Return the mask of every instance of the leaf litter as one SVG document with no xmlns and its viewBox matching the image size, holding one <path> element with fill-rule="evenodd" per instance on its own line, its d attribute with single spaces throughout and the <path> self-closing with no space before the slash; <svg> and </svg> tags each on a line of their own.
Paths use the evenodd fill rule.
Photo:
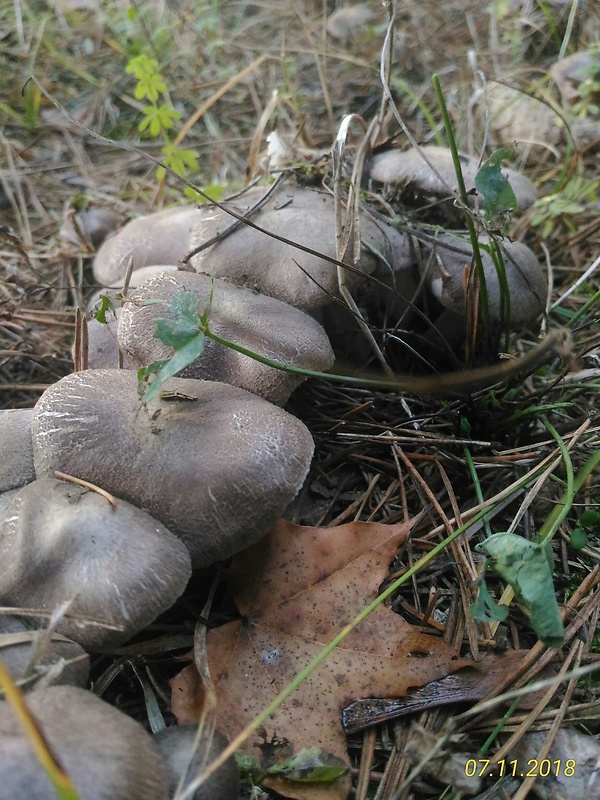
<svg viewBox="0 0 600 800">
<path fill-rule="evenodd" d="M 209 631 L 206 637 L 208 665 L 217 696 L 217 728 L 234 739 L 317 654 L 345 626 L 376 597 L 393 558 L 411 533 L 412 521 L 393 525 L 371 522 L 353 522 L 333 528 L 303 527 L 280 519 L 268 536 L 233 559 L 229 574 L 231 592 L 242 618 Z M 411 625 L 389 607 L 378 606 L 271 717 L 263 732 L 265 742 L 285 743 L 285 756 L 316 746 L 350 764 L 340 716 L 344 707 L 360 697 L 401 697 L 475 663 L 461 657 L 456 647 Z M 198 721 L 202 683 L 194 665 L 185 669 L 172 683 L 174 699 L 173 710 L 180 723 Z M 345 797 L 350 784 L 348 774 L 325 786 L 298 784 L 282 775 L 268 783 L 286 796 L 302 798 Z M 250 739 L 246 748 L 257 756 L 266 746 Z"/>
</svg>

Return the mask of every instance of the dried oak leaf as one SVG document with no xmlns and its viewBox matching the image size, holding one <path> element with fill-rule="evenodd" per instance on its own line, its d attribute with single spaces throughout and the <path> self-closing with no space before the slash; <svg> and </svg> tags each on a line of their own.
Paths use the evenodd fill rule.
<svg viewBox="0 0 600 800">
<path fill-rule="evenodd" d="M 391 561 L 410 531 L 411 523 L 395 525 L 375 523 L 353 523 L 329 529 L 302 527 L 280 520 L 268 536 L 234 558 L 230 572 L 230 588 L 243 619 L 209 631 L 206 642 L 210 672 L 217 692 L 217 727 L 230 737 L 236 736 L 317 653 L 376 596 Z M 389 608 L 380 606 L 362 622 L 271 718 L 265 725 L 268 735 L 288 739 L 294 751 L 317 745 L 350 763 L 340 719 L 341 709 L 352 699 L 365 696 L 396 697 L 453 672 L 469 663 L 460 659 L 455 649 L 436 637 L 422 633 Z M 249 739 L 248 750 L 256 743 Z"/>
</svg>

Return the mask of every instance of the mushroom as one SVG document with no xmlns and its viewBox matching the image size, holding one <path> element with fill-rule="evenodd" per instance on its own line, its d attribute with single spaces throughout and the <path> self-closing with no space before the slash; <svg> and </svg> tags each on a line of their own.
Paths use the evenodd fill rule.
<svg viewBox="0 0 600 800">
<path fill-rule="evenodd" d="M 101 286 L 110 286 L 123 280 L 131 258 L 134 270 L 150 265 L 173 265 L 183 258 L 189 251 L 190 233 L 201 212 L 193 206 L 183 206 L 165 210 L 130 221 L 115 235 L 105 241 L 95 256 L 93 268 L 95 278 Z"/>
<path fill-rule="evenodd" d="M 81 646 L 61 635 L 43 630 L 29 628 L 21 618 L 11 615 L 0 614 L 0 658 L 14 680 L 29 686 L 33 683 L 40 683 L 45 686 L 62 683 L 86 687 L 89 675 L 89 658 Z"/>
<path fill-rule="evenodd" d="M 94 263 L 94 273 L 99 283 L 110 284 L 124 276 L 129 258 L 134 258 L 134 268 L 147 264 L 174 264 L 199 246 L 206 246 L 188 262 L 195 271 L 226 279 L 236 285 L 255 290 L 313 314 L 339 296 L 336 265 L 269 236 L 242 223 L 219 208 L 204 205 L 198 209 L 185 207 L 147 216 L 128 224 L 99 250 Z M 336 228 L 333 198 L 330 194 L 284 183 L 261 205 L 270 189 L 254 188 L 226 204 L 238 214 L 248 215 L 252 222 L 264 229 L 332 258 L 336 257 Z M 361 219 L 362 252 L 357 266 L 358 272 L 346 270 L 346 279 L 349 290 L 361 282 L 361 273 L 371 273 L 381 260 L 396 266 L 405 259 L 410 247 L 408 239 L 401 231 L 376 221 L 366 213 Z"/>
<path fill-rule="evenodd" d="M 92 296 L 88 303 L 88 368 L 113 368 L 118 366 L 118 353 L 117 336 L 118 322 L 121 311 L 121 303 L 116 297 L 123 291 L 124 277 L 111 286 L 101 289 Z M 129 288 L 133 289 L 139 286 L 151 277 L 163 272 L 176 271 L 178 267 L 171 265 L 151 265 L 133 271 L 129 283 Z M 114 316 L 107 316 L 107 323 L 101 323 L 94 318 L 94 314 L 99 309 L 100 295 L 105 295 L 109 297 L 115 306 Z M 131 368 L 131 365 L 125 357 L 122 364 L 126 368 Z"/>
<path fill-rule="evenodd" d="M 73 219 L 67 218 L 60 231 L 61 238 L 76 245 L 84 244 L 91 249 L 99 247 L 105 239 L 117 229 L 119 222 L 118 216 L 108 208 L 91 208 L 74 214 Z"/>
<path fill-rule="evenodd" d="M 534 155 L 542 154 L 550 146 L 556 146 L 562 140 L 564 132 L 564 123 L 557 113 L 547 104 L 517 89 L 490 80 L 486 87 L 484 99 L 490 119 L 490 130 L 492 138 L 497 144 L 509 146 L 523 144 L 536 145 L 531 151 Z"/>
<path fill-rule="evenodd" d="M 308 471 L 313 451 L 313 441 L 306 427 L 293 416 L 249 392 L 222 383 L 175 378 L 165 381 L 164 390 L 147 404 L 140 404 L 136 374 L 125 370 L 88 370 L 66 376 L 46 390 L 36 405 L 32 424 L 35 471 L 39 478 L 58 470 L 88 481 L 146 510 L 186 543 L 195 566 L 205 566 L 242 550 L 266 533 L 299 490 Z"/>
<path fill-rule="evenodd" d="M 35 481 L 19 490 L 8 505 L 0 530 L 0 599 L 7 604 L 52 612 L 64 601 L 73 600 L 67 612 L 57 625 L 56 630 L 92 651 L 111 648 L 129 639 L 172 605 L 184 590 L 191 572 L 189 555 L 180 541 L 147 513 L 122 500 L 116 500 L 116 507 L 99 494 L 79 485 L 48 478 Z M 75 451 L 87 447 L 84 439 L 74 439 L 70 448 Z M 105 453 L 103 457 L 108 460 L 115 454 Z"/>
<path fill-rule="evenodd" d="M 576 52 L 554 63 L 550 69 L 549 74 L 556 84 L 560 92 L 563 107 L 569 108 L 581 99 L 580 86 L 586 80 L 597 80 L 600 75 L 600 50 L 594 51 L 590 50 Z M 594 92 L 595 98 L 590 98 L 596 103 L 600 102 L 600 91 Z"/>
<path fill-rule="evenodd" d="M 226 738 L 216 730 L 210 741 L 202 737 L 196 747 L 198 728 L 193 725 L 175 725 L 155 734 L 154 739 L 160 751 L 166 766 L 170 795 L 174 796 L 181 778 L 185 776 L 183 787 L 187 788 L 222 751 L 227 744 Z M 238 800 L 241 791 L 239 773 L 232 757 L 196 789 L 191 800 Z"/>
<path fill-rule="evenodd" d="M 374 10 L 367 5 L 363 4 L 357 4 L 338 9 L 328 16 L 326 25 L 327 33 L 333 38 L 337 40 L 348 40 L 352 35 L 368 30 L 367 26 L 372 25 L 375 17 Z"/>
<path fill-rule="evenodd" d="M 433 145 L 425 145 L 420 148 L 420 152 L 414 149 L 404 151 L 394 148 L 388 149 L 374 155 L 366 166 L 366 177 L 372 181 L 380 184 L 412 188 L 420 193 L 427 193 L 442 197 L 455 196 L 458 191 L 458 185 L 451 150 Z M 535 187 L 524 175 L 506 167 L 505 171 L 517 199 L 519 209 L 525 209 L 535 202 L 537 195 Z M 480 166 L 478 158 L 459 153 L 462 174 L 467 191 L 473 188 L 476 175 Z M 435 170 L 425 161 L 421 153 L 426 157 Z"/>
<path fill-rule="evenodd" d="M 168 794 L 166 773 L 159 751 L 151 737 L 139 723 L 86 690 L 69 686 L 55 686 L 29 693 L 26 702 L 47 742 L 69 777 L 82 800 L 167 800 Z M 56 792 L 14 710 L 6 701 L 0 704 L 0 778 L 2 783 L 1 796 L 13 800 L 56 800 Z"/>
<path fill-rule="evenodd" d="M 32 409 L 10 409 L 0 411 L 0 493 L 23 486 L 35 479 L 31 435 L 31 429 Z"/>
<path fill-rule="evenodd" d="M 193 228 L 190 243 L 192 249 L 205 245 L 220 233 L 224 237 L 195 255 L 190 262 L 195 270 L 226 279 L 232 283 L 284 301 L 311 314 L 331 303 L 332 297 L 339 297 L 337 270 L 335 265 L 317 256 L 305 252 L 242 224 L 226 236 L 226 230 L 236 221 L 219 209 L 203 207 L 200 219 Z M 326 193 L 297 186 L 284 184 L 257 212 L 251 215 L 251 221 L 264 229 L 332 258 L 336 258 L 336 228 L 333 196 Z M 405 237 L 400 232 L 377 223 L 367 215 L 362 215 L 360 229 L 362 248 L 357 268 L 360 272 L 346 271 L 347 286 L 350 290 L 361 282 L 361 273 L 369 274 L 375 269 L 381 254 L 389 263 L 396 259 L 395 247 L 407 247 Z M 257 188 L 246 192 L 232 205 L 239 214 L 246 214 L 265 197 L 265 189 Z"/>
<path fill-rule="evenodd" d="M 119 342 L 136 368 L 174 356 L 174 350 L 155 337 L 157 319 L 173 317 L 168 308 L 173 300 L 186 292 L 197 298 L 199 313 L 209 309 L 211 330 L 220 336 L 273 361 L 289 366 L 321 371 L 329 369 L 334 362 L 334 355 L 325 332 L 313 318 L 285 303 L 201 274 L 179 272 L 160 274 L 150 279 L 130 295 L 131 301 L 123 307 L 118 328 Z M 283 405 L 304 377 L 275 369 L 206 338 L 203 354 L 178 374 L 184 378 L 199 378 L 219 381 L 248 390 L 276 404 Z M 148 300 L 163 301 L 161 305 L 143 305 Z"/>
<path fill-rule="evenodd" d="M 450 311 L 463 318 L 466 312 L 465 275 L 473 256 L 471 245 L 466 239 L 452 234 L 442 234 L 433 242 L 422 243 L 423 256 L 420 260 L 421 271 L 427 285 L 435 297 Z M 522 243 L 505 241 L 501 246 L 504 268 L 509 291 L 511 327 L 521 327 L 530 323 L 541 314 L 545 306 L 547 291 L 546 279 L 535 255 Z M 499 322 L 501 318 L 502 297 L 501 286 L 492 257 L 484 248 L 490 243 L 488 237 L 482 236 L 479 240 L 482 246 L 481 251 L 486 285 L 489 315 L 492 322 Z"/>
</svg>

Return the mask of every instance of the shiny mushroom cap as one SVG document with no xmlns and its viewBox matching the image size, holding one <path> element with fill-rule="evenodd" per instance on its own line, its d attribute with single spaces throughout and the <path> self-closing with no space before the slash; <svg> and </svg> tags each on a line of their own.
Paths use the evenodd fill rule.
<svg viewBox="0 0 600 800">
<path fill-rule="evenodd" d="M 160 754 L 152 738 L 139 723 L 86 690 L 68 686 L 56 686 L 29 693 L 26 697 L 27 705 L 49 744 L 69 776 L 80 797 L 86 800 L 168 800 L 167 778 Z M 0 705 L 0 773 L 2 784 L 0 795 L 11 800 L 56 800 L 57 794 L 32 747 L 20 721 L 9 703 L 3 701 Z"/>
<path fill-rule="evenodd" d="M 190 551 L 194 565 L 205 566 L 243 549 L 264 535 L 298 492 L 309 469 L 314 446 L 309 431 L 297 418 L 249 392 L 222 383 L 174 378 L 164 383 L 164 390 L 146 405 L 140 403 L 135 372 L 123 370 L 87 370 L 67 376 L 46 390 L 35 407 L 32 428 L 35 467 L 38 475 L 52 475 L 55 469 L 86 480 L 146 510 L 183 540 Z"/>
<path fill-rule="evenodd" d="M 73 600 L 66 614 L 109 624 L 109 628 L 64 618 L 58 624 L 57 631 L 79 643 L 87 650 L 107 649 L 122 643 L 149 624 L 163 611 L 169 608 L 182 593 L 191 573 L 189 554 L 180 541 L 150 515 L 122 500 L 116 500 L 116 508 L 98 493 L 74 484 L 49 478 L 37 480 L 18 491 L 8 505 L 0 529 L 0 599 L 8 605 L 53 612 L 63 601 Z M 77 450 L 86 444 L 81 440 L 74 446 L 71 440 L 71 450 Z M 114 457 L 114 453 L 105 453 L 108 460 Z"/>
<path fill-rule="evenodd" d="M 214 333 L 259 355 L 284 365 L 325 372 L 333 363 L 334 355 L 325 332 L 315 320 L 296 308 L 274 299 L 205 275 L 183 272 L 158 274 L 129 295 L 132 302 L 125 304 L 121 314 L 118 331 L 119 342 L 136 368 L 173 356 L 175 351 L 155 337 L 157 319 L 174 317 L 168 309 L 172 301 L 184 293 L 190 293 L 197 299 L 199 314 L 210 308 L 210 327 Z M 304 377 L 267 366 L 206 337 L 203 354 L 179 373 L 181 377 L 218 381 L 243 388 L 279 405 L 284 405 L 293 390 L 303 381 Z M 163 301 L 161 305 L 143 305 L 148 300 Z"/>
</svg>

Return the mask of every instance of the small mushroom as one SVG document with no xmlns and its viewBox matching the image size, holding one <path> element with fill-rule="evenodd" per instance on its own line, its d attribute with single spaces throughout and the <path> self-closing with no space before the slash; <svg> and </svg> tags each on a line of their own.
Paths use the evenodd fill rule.
<svg viewBox="0 0 600 800">
<path fill-rule="evenodd" d="M 420 260 L 422 273 L 433 295 L 448 309 L 463 318 L 466 312 L 465 275 L 473 256 L 471 245 L 465 238 L 450 234 L 442 234 L 434 242 L 422 244 L 423 256 Z M 541 314 L 545 306 L 547 291 L 546 279 L 538 261 L 533 253 L 525 246 L 517 242 L 506 242 L 501 245 L 504 268 L 509 289 L 510 307 L 510 325 L 515 328 L 525 326 Z M 484 248 L 489 241 L 487 237 L 480 237 L 481 251 L 485 277 L 490 318 L 494 322 L 499 322 L 501 313 L 501 286 L 492 257 Z"/>
<path fill-rule="evenodd" d="M 439 197 L 455 196 L 458 191 L 458 185 L 452 155 L 449 149 L 431 145 L 423 145 L 420 150 L 435 169 L 435 172 L 416 149 L 402 151 L 395 148 L 388 149 L 374 155 L 366 167 L 366 177 L 379 184 L 412 188 L 420 193 L 432 194 Z M 534 186 L 524 175 L 506 167 L 503 172 L 507 175 L 516 197 L 519 209 L 525 209 L 535 202 L 537 194 Z M 467 191 L 474 187 L 474 181 L 480 165 L 478 159 L 464 154 L 459 154 L 463 177 Z"/>
<path fill-rule="evenodd" d="M 88 481 L 146 510 L 186 542 L 195 566 L 206 566 L 243 549 L 264 535 L 300 489 L 309 468 L 314 446 L 309 431 L 298 419 L 253 394 L 222 383 L 175 378 L 165 382 L 163 391 L 147 404 L 140 403 L 135 372 L 125 370 L 86 370 L 65 377 L 46 390 L 35 407 L 32 428 L 36 474 L 41 477 L 59 470 Z"/>
<path fill-rule="evenodd" d="M 226 738 L 216 730 L 210 742 L 203 737 L 196 748 L 197 727 L 192 725 L 180 726 L 176 725 L 155 734 L 154 739 L 166 764 L 170 795 L 174 796 L 181 778 L 185 776 L 184 788 L 190 785 L 223 750 L 227 744 Z M 195 791 L 191 800 L 237 800 L 240 796 L 240 778 L 234 759 L 230 758 Z"/>
<path fill-rule="evenodd" d="M 58 624 L 56 630 L 92 651 L 111 648 L 129 639 L 172 605 L 184 590 L 191 572 L 189 555 L 180 541 L 158 522 L 143 511 L 122 500 L 113 507 L 106 498 L 82 486 L 49 478 L 35 481 L 18 491 L 9 504 L 0 528 L 0 598 L 5 604 L 53 612 L 63 601 L 72 600 L 66 615 Z M 69 618 L 68 614 L 107 624 L 109 628 Z M 72 444 L 73 451 L 86 447 L 85 441 L 76 438 Z M 104 458 L 109 459 L 114 455 L 106 452 Z"/>
<path fill-rule="evenodd" d="M 10 409 L 0 411 L 0 493 L 23 486 L 35 479 L 31 435 L 31 429 L 32 409 Z"/>
<path fill-rule="evenodd" d="M 110 286 L 124 279 L 130 259 L 133 259 L 133 269 L 137 270 L 148 265 L 174 265 L 187 254 L 190 248 L 190 235 L 192 228 L 200 216 L 200 211 L 193 206 L 184 206 L 169 209 L 132 220 L 114 236 L 105 241 L 95 257 L 93 267 L 95 279 L 102 286 Z"/>
<path fill-rule="evenodd" d="M 69 684 L 85 687 L 88 681 L 90 664 L 88 656 L 80 645 L 57 633 L 48 634 L 46 630 L 30 628 L 21 618 L 12 615 L 0 614 L 0 658 L 14 680 L 23 683 L 28 687 L 39 682 L 45 686 L 57 684 Z"/>
<path fill-rule="evenodd" d="M 562 103 L 565 108 L 569 108 L 581 99 L 580 86 L 584 81 L 593 79 L 597 81 L 600 74 L 600 49 L 595 51 L 589 50 L 574 53 L 554 63 L 549 71 L 551 77 L 559 88 Z M 590 101 L 600 103 L 600 91 L 596 91 Z"/>
<path fill-rule="evenodd" d="M 82 800 L 168 800 L 166 772 L 159 751 L 151 737 L 139 723 L 86 690 L 69 686 L 56 686 L 28 693 L 26 702 L 46 740 L 68 775 Z M 0 797 L 12 800 L 56 800 L 56 791 L 40 762 L 13 708 L 5 701 L 0 706 Z"/>
<path fill-rule="evenodd" d="M 117 229 L 119 222 L 118 216 L 108 208 L 90 208 L 90 209 L 76 213 L 73 220 L 67 218 L 60 231 L 61 238 L 76 245 L 84 244 L 91 249 L 98 248 L 107 237 Z"/>
<path fill-rule="evenodd" d="M 338 9 L 328 16 L 326 26 L 328 34 L 333 38 L 339 40 L 347 40 L 353 35 L 363 30 L 367 29 L 368 25 L 373 23 L 375 16 L 374 10 L 365 4 L 357 4 Z"/>
<path fill-rule="evenodd" d="M 200 314 L 210 306 L 210 327 L 213 332 L 266 358 L 285 365 L 319 371 L 327 370 L 333 364 L 334 355 L 325 332 L 315 320 L 299 310 L 285 303 L 201 274 L 179 272 L 158 274 L 129 295 L 131 300 L 122 310 L 118 331 L 119 342 L 136 368 L 173 356 L 175 351 L 154 336 L 158 319 L 172 317 L 167 308 L 175 298 L 185 292 L 193 294 L 198 300 Z M 243 388 L 282 406 L 304 377 L 275 369 L 206 338 L 204 353 L 178 374 L 182 377 L 218 381 Z M 161 305 L 143 305 L 147 300 L 162 301 Z"/>
<path fill-rule="evenodd" d="M 560 143 L 564 135 L 564 123 L 557 113 L 547 104 L 517 89 L 490 80 L 486 87 L 484 99 L 490 119 L 490 130 L 492 138 L 498 145 L 514 146 L 515 142 L 519 145 L 531 145 L 531 154 L 537 157 L 545 152 L 548 146 L 555 146 Z"/>
</svg>

